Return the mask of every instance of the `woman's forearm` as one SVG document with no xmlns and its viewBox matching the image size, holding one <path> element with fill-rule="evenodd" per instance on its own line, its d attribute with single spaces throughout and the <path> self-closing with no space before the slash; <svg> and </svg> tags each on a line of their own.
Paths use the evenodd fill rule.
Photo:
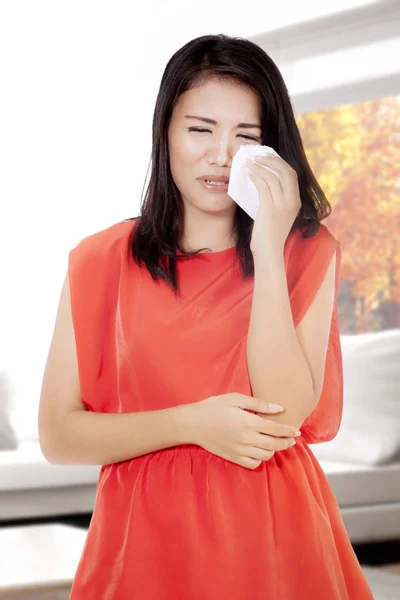
<svg viewBox="0 0 400 600">
<path fill-rule="evenodd" d="M 158 450 L 186 443 L 191 443 L 190 430 L 190 405 L 180 405 L 175 407 L 160 410 L 117 414 L 113 413 L 99 413 L 83 410 L 72 411 L 59 420 L 47 444 L 46 448 L 41 444 L 42 451 L 47 460 L 53 464 L 69 465 L 73 464 L 100 465 L 124 461 Z"/>
<path fill-rule="evenodd" d="M 268 419 L 299 427 L 315 407 L 313 383 L 310 371 L 297 337 L 292 315 L 283 255 L 268 256 L 269 260 L 255 261 L 254 287 L 251 314 L 247 342 L 247 356 L 248 368 L 253 395 L 281 405 L 285 408 L 285 412 L 278 415 L 268 415 Z"/>
</svg>

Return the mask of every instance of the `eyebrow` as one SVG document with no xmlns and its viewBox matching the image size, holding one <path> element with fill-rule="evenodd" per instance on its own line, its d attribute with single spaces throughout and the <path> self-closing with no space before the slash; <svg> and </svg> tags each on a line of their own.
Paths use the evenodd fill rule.
<svg viewBox="0 0 400 600">
<path fill-rule="evenodd" d="M 217 121 L 214 120 L 209 118 L 197 116 L 189 115 L 185 115 L 185 119 L 186 118 L 196 119 L 210 124 L 216 125 Z M 243 123 L 244 122 L 237 124 L 237 128 L 256 128 L 262 130 L 261 126 L 257 124 Z"/>
</svg>

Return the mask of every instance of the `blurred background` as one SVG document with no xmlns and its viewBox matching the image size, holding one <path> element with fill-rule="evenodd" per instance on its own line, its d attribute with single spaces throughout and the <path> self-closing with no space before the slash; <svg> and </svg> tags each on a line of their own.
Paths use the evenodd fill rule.
<svg viewBox="0 0 400 600">
<path fill-rule="evenodd" d="M 332 206 L 332 215 L 324 222 L 342 244 L 342 265 L 339 304 L 339 323 L 344 340 L 355 353 L 353 339 L 365 339 L 371 345 L 383 334 L 400 332 L 400 2 L 396 0 L 313 0 L 272 2 L 255 0 L 245 5 L 237 0 L 204 0 L 195 6 L 181 0 L 149 0 L 144 3 L 117 1 L 3 0 L 0 4 L 0 248 L 1 266 L 0 333 L 0 388 L 3 411 L 3 437 L 18 445 L 21 441 L 37 442 L 37 414 L 41 384 L 69 252 L 82 238 L 119 221 L 139 214 L 141 197 L 150 161 L 152 115 L 161 75 L 170 56 L 189 39 L 209 33 L 221 33 L 248 38 L 266 50 L 280 68 L 291 97 L 309 161 Z M 389 421 L 397 418 L 399 394 L 398 380 L 391 374 Z M 388 365 L 400 365 L 399 343 L 390 337 Z M 396 429 L 392 457 L 399 459 L 400 433 Z M 0 519 L 23 517 L 23 511 L 1 515 L 2 492 L 0 487 Z M 10 462 L 6 476 L 18 478 L 16 467 Z M 399 503 L 400 498 L 388 497 L 382 503 Z M 395 489 L 400 471 L 388 485 Z"/>
</svg>

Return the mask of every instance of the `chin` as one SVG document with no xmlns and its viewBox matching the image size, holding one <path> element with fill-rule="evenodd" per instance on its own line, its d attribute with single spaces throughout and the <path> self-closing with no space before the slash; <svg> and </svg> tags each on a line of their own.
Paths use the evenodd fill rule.
<svg viewBox="0 0 400 600">
<path fill-rule="evenodd" d="M 198 201 L 189 203 L 189 207 L 195 208 L 200 211 L 212 214 L 218 214 L 226 212 L 232 213 L 236 205 L 234 201 L 227 195 L 220 195 L 220 198 L 214 198 L 207 202 L 202 201 Z"/>
</svg>

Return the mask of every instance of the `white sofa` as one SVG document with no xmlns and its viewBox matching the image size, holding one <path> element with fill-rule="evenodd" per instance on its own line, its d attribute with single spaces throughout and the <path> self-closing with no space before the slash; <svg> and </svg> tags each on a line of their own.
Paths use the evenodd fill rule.
<svg viewBox="0 0 400 600">
<path fill-rule="evenodd" d="M 345 388 L 343 420 L 339 433 L 331 442 L 310 446 L 325 472 L 338 502 L 351 542 L 356 543 L 400 539 L 400 329 L 354 336 L 341 336 L 342 344 Z M 18 449 L 0 452 L 0 521 L 39 518 L 54 516 L 91 513 L 94 505 L 99 466 L 61 466 L 49 464 L 43 456 L 37 440 L 20 441 Z"/>
<path fill-rule="evenodd" d="M 22 519 L 36 519 L 45 517 L 91 513 L 93 509 L 100 466 L 70 466 L 52 465 L 44 458 L 38 442 L 27 442 L 20 443 L 18 449 L 0 452 L 0 521 Z"/>
</svg>

